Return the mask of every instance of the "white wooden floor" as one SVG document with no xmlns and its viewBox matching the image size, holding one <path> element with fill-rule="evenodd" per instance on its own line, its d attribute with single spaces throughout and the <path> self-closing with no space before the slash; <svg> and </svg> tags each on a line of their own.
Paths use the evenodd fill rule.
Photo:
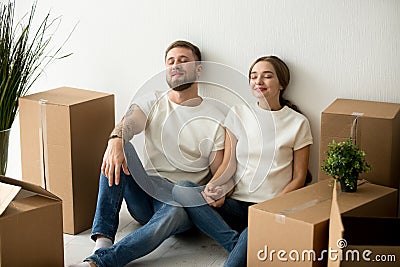
<svg viewBox="0 0 400 267">
<path fill-rule="evenodd" d="M 183 266 L 187 267 L 194 266 L 198 267 L 213 266 L 222 266 L 228 254 L 225 250 L 214 241 L 197 230 L 169 238 L 158 248 L 148 255 L 132 262 L 126 266 L 150 266 L 155 267 L 160 266 L 164 267 L 175 266 Z M 94 246 L 94 242 L 90 240 L 90 229 L 77 235 L 70 235 L 64 234 L 64 258 L 65 266 L 75 263 L 81 262 L 84 258 L 90 254 Z M 140 224 L 133 220 L 126 209 L 126 205 L 123 205 L 121 210 L 120 219 L 120 224 L 116 238 L 117 241 L 129 233 L 140 227 Z"/>
</svg>

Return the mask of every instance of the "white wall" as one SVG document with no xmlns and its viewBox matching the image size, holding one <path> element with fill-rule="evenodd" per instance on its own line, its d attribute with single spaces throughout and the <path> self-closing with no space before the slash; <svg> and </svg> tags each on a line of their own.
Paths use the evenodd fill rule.
<svg viewBox="0 0 400 267">
<path fill-rule="evenodd" d="M 337 97 L 371 100 L 400 103 L 400 1 L 394 0 L 254 0 L 250 1 L 230 0 L 154 0 L 138 1 L 118 0 L 110 1 L 88 0 L 70 0 L 66 1 L 38 0 L 37 18 L 42 18 L 49 9 L 53 16 L 63 15 L 63 20 L 55 40 L 60 43 L 77 22 L 79 22 L 63 51 L 74 53 L 71 57 L 53 62 L 29 93 L 67 86 L 114 93 L 116 97 L 116 120 L 121 118 L 137 89 L 148 79 L 163 69 L 164 50 L 168 44 L 177 39 L 186 39 L 198 45 L 204 54 L 204 60 L 226 64 L 246 74 L 251 63 L 259 56 L 273 54 L 278 55 L 288 63 L 292 74 L 291 84 L 287 91 L 287 97 L 298 105 L 309 118 L 314 136 L 310 167 L 316 180 L 318 167 L 320 112 Z M 12 129 L 8 175 L 17 178 L 21 176 L 19 126 L 17 120 Z M 17 11 L 19 15 L 29 10 L 32 1 L 17 1 Z"/>
</svg>

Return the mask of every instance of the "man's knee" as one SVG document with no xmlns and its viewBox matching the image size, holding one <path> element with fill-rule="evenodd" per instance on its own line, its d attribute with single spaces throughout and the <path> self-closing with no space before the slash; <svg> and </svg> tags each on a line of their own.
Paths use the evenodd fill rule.
<svg viewBox="0 0 400 267">
<path fill-rule="evenodd" d="M 180 220 L 185 220 L 189 217 L 188 216 L 184 208 L 177 206 L 172 206 L 170 210 L 171 217 Z"/>
<path fill-rule="evenodd" d="M 159 217 L 155 218 L 151 218 L 158 221 L 154 224 L 155 227 L 154 232 L 161 236 L 168 236 L 185 231 L 189 229 L 193 226 L 188 215 L 183 207 L 168 205 L 170 204 L 163 204 L 163 205 L 158 212 Z"/>
<path fill-rule="evenodd" d="M 126 182 L 124 181 L 128 178 L 126 177 L 133 177 L 130 175 L 126 175 L 123 171 L 122 167 L 121 166 L 120 175 L 120 183 Z M 107 181 L 108 184 L 108 177 L 107 177 L 102 173 L 100 173 L 100 181 L 105 180 Z"/>
<path fill-rule="evenodd" d="M 182 224 L 186 224 L 190 220 L 188 215 L 183 207 L 170 205 L 168 204 L 163 204 L 163 206 L 156 212 L 163 215 L 159 217 L 159 223 L 161 223 L 160 227 L 164 227 L 167 225 L 173 228 L 178 227 Z"/>
</svg>

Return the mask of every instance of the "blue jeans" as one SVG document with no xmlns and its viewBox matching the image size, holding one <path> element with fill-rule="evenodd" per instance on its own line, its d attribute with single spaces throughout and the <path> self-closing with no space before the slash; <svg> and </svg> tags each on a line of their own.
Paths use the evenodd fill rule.
<svg viewBox="0 0 400 267">
<path fill-rule="evenodd" d="M 189 181 L 179 181 L 173 190 L 173 198 L 184 207 L 193 224 L 210 237 L 216 241 L 230 253 L 225 266 L 246 266 L 247 254 L 247 228 L 248 216 L 248 207 L 254 203 L 239 201 L 228 197 L 220 208 L 215 209 L 209 205 L 203 200 L 204 205 L 194 205 L 194 203 L 200 203 L 198 199 L 202 197 L 200 193 L 201 189 L 195 184 Z M 187 190 L 193 186 L 193 190 Z M 241 235 L 238 234 L 243 231 Z"/>
<path fill-rule="evenodd" d="M 99 249 L 92 255 L 85 259 L 85 261 L 93 261 L 98 267 L 109 266 L 123 266 L 132 261 L 149 253 L 155 249 L 170 236 L 179 233 L 189 230 L 193 226 L 184 208 L 163 203 L 144 192 L 132 176 L 124 174 L 121 169 L 121 175 L 119 185 L 108 186 L 108 179 L 101 174 L 96 211 L 93 224 L 91 237 L 94 241 L 97 235 L 102 235 L 108 237 L 114 242 L 119 222 L 119 214 L 123 198 L 125 200 L 129 212 L 133 218 L 143 225 L 143 226 L 131 233 L 109 248 L 103 248 Z M 137 176 L 146 177 L 147 175 L 135 151 L 136 159 L 135 161 L 137 166 L 130 171 L 132 175 Z"/>
<path fill-rule="evenodd" d="M 230 253 L 224 264 L 224 267 L 242 267 L 247 265 L 247 244 L 248 232 L 248 228 L 245 228 L 241 234 L 235 246 L 231 252 Z"/>
</svg>

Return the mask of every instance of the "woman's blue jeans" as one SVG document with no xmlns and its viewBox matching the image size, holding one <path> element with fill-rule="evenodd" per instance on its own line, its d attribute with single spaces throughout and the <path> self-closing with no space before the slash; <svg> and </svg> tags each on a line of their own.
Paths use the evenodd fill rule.
<svg viewBox="0 0 400 267">
<path fill-rule="evenodd" d="M 101 174 L 97 204 L 92 230 L 92 238 L 94 241 L 97 235 L 105 236 L 109 238 L 114 242 L 119 222 L 119 214 L 123 198 L 125 200 L 129 212 L 136 221 L 143 225 L 140 228 L 129 234 L 109 248 L 103 248 L 99 249 L 92 255 L 85 259 L 85 261 L 93 261 L 98 267 L 109 266 L 115 267 L 124 265 L 151 252 L 170 236 L 179 233 L 189 230 L 193 226 L 184 208 L 163 203 L 144 192 L 132 176 L 124 174 L 121 169 L 120 184 L 109 187 L 107 178 Z M 136 165 L 134 169 L 130 171 L 133 176 L 139 176 L 146 177 L 147 175 L 136 153 Z"/>
<path fill-rule="evenodd" d="M 224 264 L 224 267 L 245 267 L 247 264 L 247 248 L 248 232 L 248 228 L 244 228 L 246 229 L 241 233 L 237 242 L 235 246 L 231 252 L 230 253 Z"/>
<path fill-rule="evenodd" d="M 200 193 L 202 189 L 195 184 L 189 181 L 179 181 L 173 190 L 173 198 L 184 207 L 192 222 L 197 227 L 203 232 L 216 241 L 227 250 L 230 254 L 225 264 L 226 267 L 239 266 L 246 266 L 247 254 L 247 234 L 248 208 L 252 203 L 239 201 L 228 197 L 220 208 L 214 208 L 210 206 L 203 200 L 203 204 L 199 205 L 199 199 L 202 198 Z M 194 190 L 188 190 L 191 186 Z"/>
</svg>

